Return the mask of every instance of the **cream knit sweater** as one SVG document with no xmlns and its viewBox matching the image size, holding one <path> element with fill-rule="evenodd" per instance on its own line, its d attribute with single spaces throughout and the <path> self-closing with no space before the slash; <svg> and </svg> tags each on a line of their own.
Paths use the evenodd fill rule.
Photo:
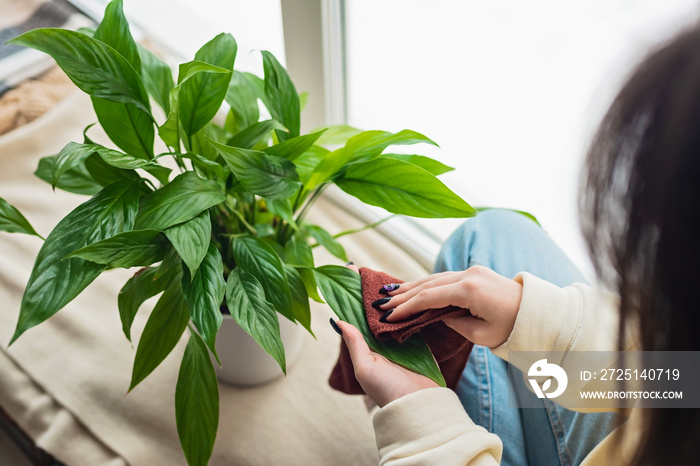
<svg viewBox="0 0 700 466">
<path fill-rule="evenodd" d="M 373 419 L 381 465 L 495 465 L 500 463 L 502 448 L 501 440 L 473 422 L 464 410 L 456 394 L 447 388 L 433 388 L 419 391 L 394 401 L 379 410 Z M 526 273 L 521 273 L 514 278 L 523 285 L 522 300 L 513 331 L 505 343 L 491 350 L 494 354 L 511 363 L 525 373 L 535 361 L 527 358 L 525 351 L 617 351 L 618 313 L 616 300 L 582 284 L 561 288 Z M 632 455 L 636 441 L 636 417 L 632 409 L 632 414 L 626 423 L 609 435 L 585 458 L 582 465 L 624 465 Z M 564 394 L 556 402 L 568 406 Z M 566 368 L 566 361 L 551 361 Z"/>
</svg>

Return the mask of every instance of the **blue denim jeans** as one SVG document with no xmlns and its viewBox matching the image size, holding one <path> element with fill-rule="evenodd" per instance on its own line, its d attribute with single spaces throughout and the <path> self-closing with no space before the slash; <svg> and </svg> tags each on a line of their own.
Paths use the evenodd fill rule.
<svg viewBox="0 0 700 466">
<path fill-rule="evenodd" d="M 517 408 L 508 406 L 508 390 L 527 390 L 521 377 L 513 377 L 514 382 L 509 382 L 507 363 L 494 355 L 485 347 L 475 345 L 456 391 L 467 412 L 475 423 L 498 435 L 502 439 L 504 446 L 502 465 L 563 466 L 578 465 L 598 443 L 615 428 L 614 413 L 577 413 L 566 409 L 547 399 L 542 399 L 540 408 Z M 565 286 L 586 280 L 581 273 L 541 228 L 522 215 L 507 210 L 488 210 L 465 222 L 444 244 L 435 266 L 435 272 L 464 270 L 474 265 L 485 266 L 510 279 L 523 270 L 559 286 Z"/>
</svg>

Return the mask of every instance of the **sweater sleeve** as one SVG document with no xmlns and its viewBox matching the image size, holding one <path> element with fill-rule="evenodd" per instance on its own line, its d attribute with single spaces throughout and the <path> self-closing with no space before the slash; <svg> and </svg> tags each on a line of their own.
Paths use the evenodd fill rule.
<svg viewBox="0 0 700 466">
<path fill-rule="evenodd" d="M 562 288 L 527 273 L 520 273 L 514 279 L 523 285 L 522 299 L 513 330 L 506 342 L 499 346 L 491 349 L 492 353 L 510 363 L 526 374 L 530 368 L 541 356 L 537 351 L 547 351 L 556 352 L 549 361 L 566 369 L 575 371 L 565 352 L 578 351 L 610 352 L 610 367 L 615 363 L 614 354 L 618 349 L 619 314 L 617 297 L 599 291 L 585 284 L 576 284 Z M 569 404 L 568 395 L 577 393 L 577 390 L 568 390 L 554 401 L 565 407 L 581 411 L 599 411 Z M 628 331 L 625 349 L 632 349 L 632 333 Z M 594 381 L 585 383 L 585 388 L 594 389 L 599 382 Z M 569 388 L 582 389 L 573 385 L 576 381 L 569 379 Z"/>
<path fill-rule="evenodd" d="M 373 419 L 380 458 L 380 465 L 390 465 L 394 466 L 424 464 L 484 466 L 500 464 L 503 444 L 497 435 L 489 433 L 482 427 L 476 425 L 466 413 L 457 395 L 447 388 L 429 388 L 407 395 L 388 404 L 377 412 Z"/>
</svg>

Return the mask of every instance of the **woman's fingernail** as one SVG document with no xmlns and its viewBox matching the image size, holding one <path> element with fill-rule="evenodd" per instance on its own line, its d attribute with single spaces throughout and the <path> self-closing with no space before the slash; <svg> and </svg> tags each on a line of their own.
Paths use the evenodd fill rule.
<svg viewBox="0 0 700 466">
<path fill-rule="evenodd" d="M 378 309 L 380 306 L 385 304 L 391 300 L 391 297 L 387 297 L 385 298 L 381 298 L 374 301 L 371 305 L 373 308 Z"/>
<path fill-rule="evenodd" d="M 388 284 L 379 289 L 379 294 L 386 294 L 399 288 L 401 286 L 398 284 Z"/>
<path fill-rule="evenodd" d="M 343 335 L 342 331 L 332 317 L 329 320 L 331 326 L 335 332 L 341 336 Z"/>
<path fill-rule="evenodd" d="M 352 261 L 350 261 L 345 264 L 347 266 L 354 265 L 354 262 Z"/>
<path fill-rule="evenodd" d="M 390 309 L 379 318 L 379 322 L 385 323 L 387 322 L 387 318 L 392 314 L 395 309 Z"/>
</svg>

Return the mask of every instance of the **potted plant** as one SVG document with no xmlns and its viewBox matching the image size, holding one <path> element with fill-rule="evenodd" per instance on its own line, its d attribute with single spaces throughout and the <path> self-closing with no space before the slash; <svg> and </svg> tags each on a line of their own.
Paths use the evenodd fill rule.
<svg viewBox="0 0 700 466">
<path fill-rule="evenodd" d="M 262 51 L 264 78 L 234 70 L 236 42 L 230 34 L 220 34 L 202 47 L 191 61 L 180 65 L 176 82 L 168 65 L 133 41 L 119 0 L 109 3 L 103 20 L 96 30 L 35 29 L 9 41 L 51 54 L 70 79 L 91 97 L 98 121 L 115 146 L 107 147 L 91 141 L 86 127 L 81 142 L 70 142 L 57 154 L 43 158 L 35 174 L 59 189 L 91 196 L 56 225 L 41 247 L 23 297 L 13 341 L 63 308 L 97 277 L 110 268 L 139 268 L 119 293 L 118 304 L 124 335 L 131 341 L 131 324 L 143 301 L 160 294 L 136 348 L 130 391 L 162 362 L 189 327 L 189 340 L 182 361 L 175 394 L 178 432 L 188 464 L 206 464 L 211 454 L 218 424 L 218 388 L 210 353 L 218 361 L 215 343 L 225 310 L 285 371 L 286 358 L 280 335 L 278 314 L 310 330 L 309 298 L 323 303 L 317 289 L 340 317 L 359 326 L 374 349 L 445 384 L 429 352 L 419 336 L 403 344 L 375 341 L 364 322 L 358 275 L 342 266 L 315 266 L 311 247 L 318 244 L 345 262 L 345 251 L 332 234 L 304 219 L 325 188 L 333 184 L 365 203 L 381 207 L 392 213 L 420 217 L 470 217 L 477 212 L 435 177 L 452 169 L 424 156 L 385 153 L 389 145 L 435 143 L 417 132 L 358 131 L 347 127 L 333 127 L 306 134 L 300 134 L 301 99 L 288 75 L 272 54 Z M 38 235 L 17 210 L 0 198 L 0 230 Z M 224 125 L 212 120 L 226 102 L 230 107 Z M 165 111 L 165 121 L 157 121 L 151 109 L 151 99 Z M 168 149 L 158 154 L 154 148 L 156 132 Z M 271 116 L 265 120 L 260 104 Z"/>
</svg>

